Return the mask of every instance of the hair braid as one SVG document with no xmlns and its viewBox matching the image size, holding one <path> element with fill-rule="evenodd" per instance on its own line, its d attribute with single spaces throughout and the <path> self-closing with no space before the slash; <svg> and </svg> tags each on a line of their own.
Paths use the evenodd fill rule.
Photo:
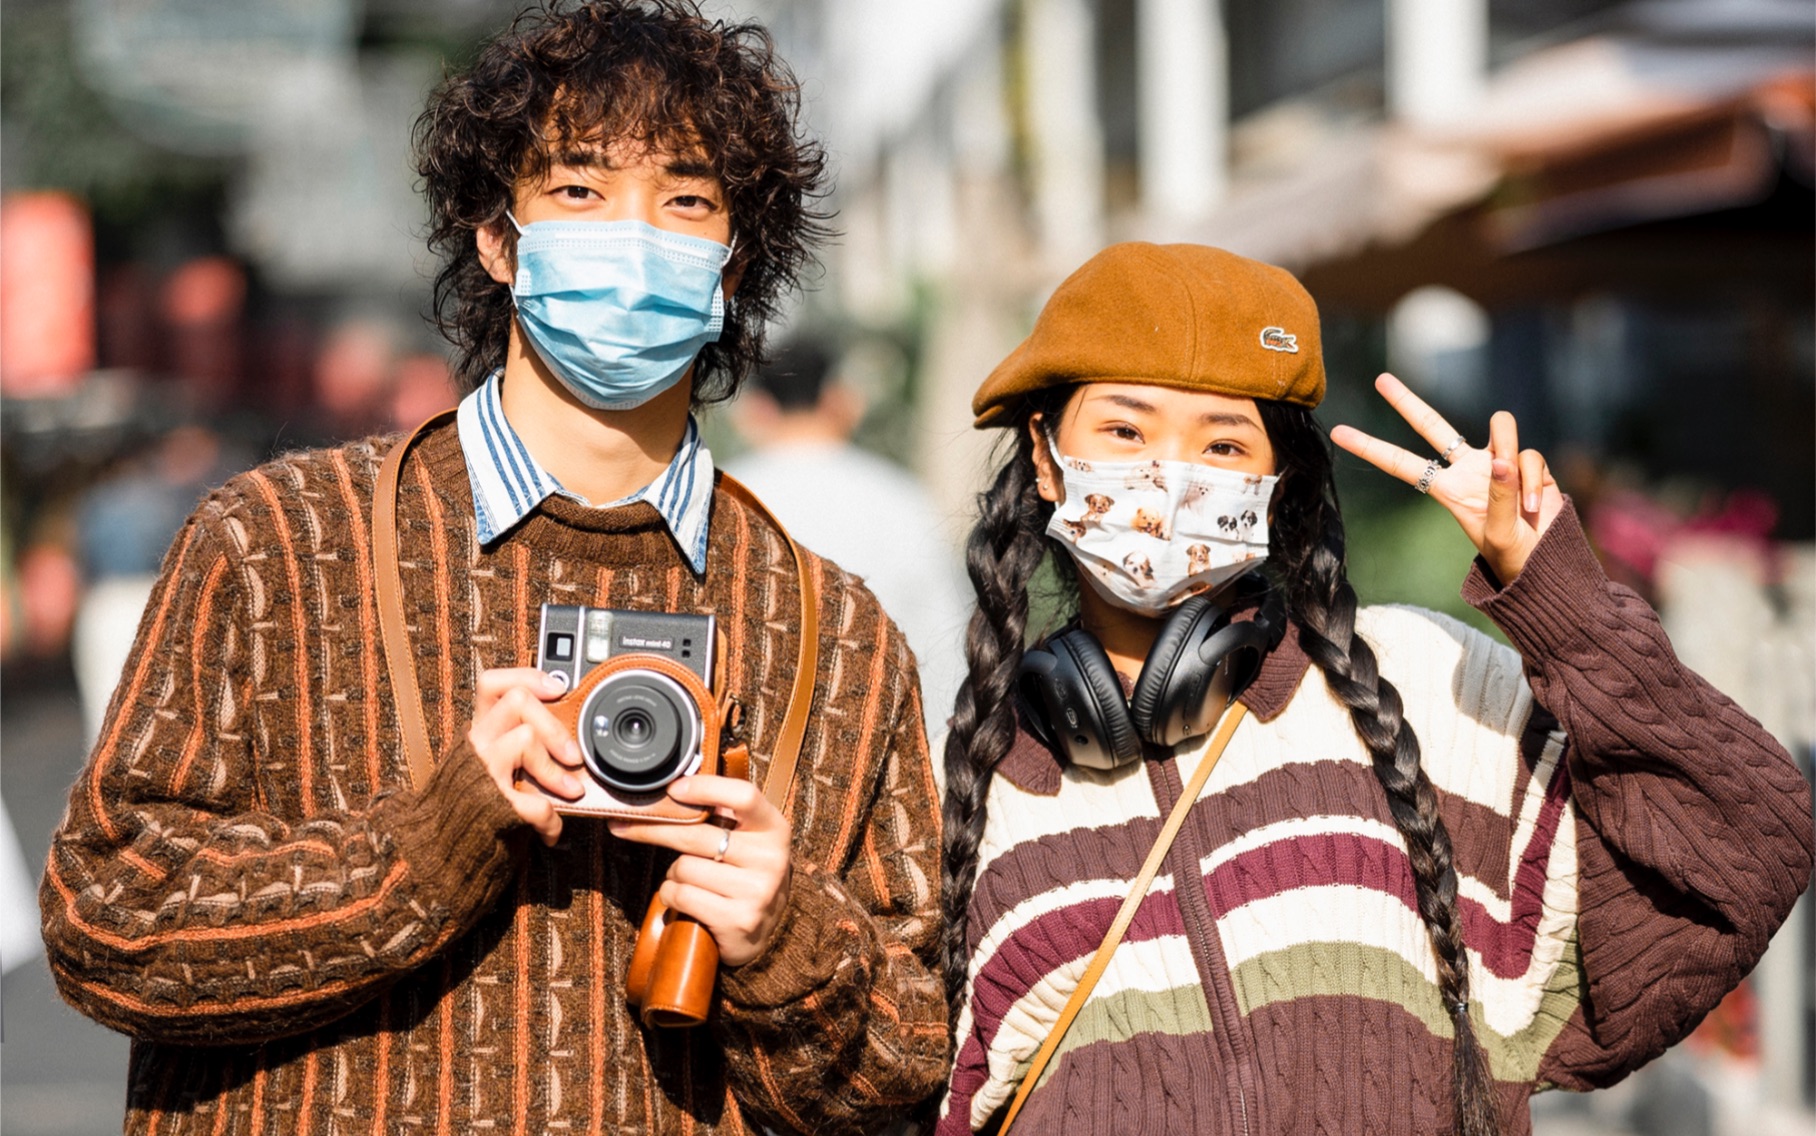
<svg viewBox="0 0 1816 1136">
<path fill-rule="evenodd" d="M 1014 688 L 1024 650 L 1032 581 L 1047 552 L 1046 522 L 1052 508 L 1038 493 L 1026 415 L 1012 429 L 1016 450 L 988 491 L 979 495 L 979 517 L 967 541 L 967 568 L 979 601 L 967 628 L 966 650 L 969 674 L 959 693 L 944 750 L 946 781 L 943 805 L 942 895 L 945 972 L 952 1026 L 956 1029 L 970 958 L 967 922 L 991 776 L 1013 743 L 1017 727 Z"/>
<path fill-rule="evenodd" d="M 1417 735 L 1404 718 L 1400 693 L 1380 674 L 1373 650 L 1355 631 L 1357 597 L 1345 574 L 1346 544 L 1329 451 L 1310 411 L 1263 401 L 1259 405 L 1282 474 L 1276 497 L 1270 565 L 1286 594 L 1289 614 L 1299 629 L 1301 645 L 1348 711 L 1387 798 L 1390 813 L 1406 846 L 1414 877 L 1417 906 L 1433 946 L 1440 993 L 1454 1029 L 1453 1058 L 1454 1127 L 1459 1136 L 1495 1136 L 1499 1131 L 1493 1086 L 1467 1010 L 1470 988 L 1450 837 L 1439 811 L 1435 790 L 1422 767 Z"/>
</svg>

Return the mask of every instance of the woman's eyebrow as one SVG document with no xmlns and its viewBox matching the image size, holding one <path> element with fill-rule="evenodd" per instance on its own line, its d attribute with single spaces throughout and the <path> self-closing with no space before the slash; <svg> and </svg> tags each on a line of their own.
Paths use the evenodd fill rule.
<svg viewBox="0 0 1816 1136">
<path fill-rule="evenodd" d="M 1200 416 L 1200 422 L 1205 425 L 1259 428 L 1256 422 L 1247 415 L 1236 412 L 1208 412 Z"/>
<path fill-rule="evenodd" d="M 1210 411 L 1199 416 L 1200 424 L 1218 426 L 1260 428 L 1253 418 L 1242 413 L 1231 411 Z M 1157 414 L 1157 407 L 1135 396 L 1118 393 L 1106 393 L 1098 397 L 1103 400 L 1137 413 Z"/>
<path fill-rule="evenodd" d="M 1158 413 L 1153 405 L 1133 396 L 1124 394 L 1103 394 L 1101 399 L 1135 412 L 1151 414 Z"/>
</svg>

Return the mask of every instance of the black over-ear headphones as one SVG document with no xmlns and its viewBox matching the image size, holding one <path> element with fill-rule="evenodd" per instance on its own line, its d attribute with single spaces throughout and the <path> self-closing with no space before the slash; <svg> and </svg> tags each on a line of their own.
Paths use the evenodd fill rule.
<svg viewBox="0 0 1816 1136">
<path fill-rule="evenodd" d="M 1186 600 L 1171 612 L 1146 657 L 1130 698 L 1125 702 L 1118 677 L 1100 643 L 1083 628 L 1071 627 L 1025 653 L 1018 673 L 1017 699 L 1029 728 L 1048 748 L 1078 766 L 1109 770 L 1140 760 L 1145 742 L 1168 747 L 1210 732 L 1234 698 L 1252 681 L 1274 640 L 1274 617 L 1267 604 L 1253 621 L 1231 623 L 1226 612 L 1203 595 Z"/>
</svg>

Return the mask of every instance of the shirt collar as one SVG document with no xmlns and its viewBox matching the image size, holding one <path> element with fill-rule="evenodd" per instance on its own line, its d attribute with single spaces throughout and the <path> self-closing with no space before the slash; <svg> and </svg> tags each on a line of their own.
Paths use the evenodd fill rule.
<svg viewBox="0 0 1816 1136">
<path fill-rule="evenodd" d="M 702 442 L 696 421 L 690 413 L 681 443 L 665 470 L 641 490 L 617 501 L 596 506 L 565 488 L 535 460 L 502 411 L 500 373 L 495 373 L 458 405 L 457 429 L 472 488 L 478 541 L 482 547 L 492 544 L 550 496 L 557 493 L 589 507 L 615 508 L 643 501 L 655 508 L 695 573 L 704 573 L 714 469 L 709 449 Z"/>
</svg>

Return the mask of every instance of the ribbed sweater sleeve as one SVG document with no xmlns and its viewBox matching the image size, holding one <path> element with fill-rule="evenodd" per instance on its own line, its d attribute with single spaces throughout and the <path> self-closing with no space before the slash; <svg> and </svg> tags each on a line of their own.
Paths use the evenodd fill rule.
<svg viewBox="0 0 1816 1136">
<path fill-rule="evenodd" d="M 761 958 L 722 975 L 722 1012 L 718 1020 L 730 1075 L 747 1112 L 775 1131 L 814 1133 L 862 1132 L 903 1113 L 942 1087 L 949 1067 L 946 1004 L 938 969 L 940 811 L 927 753 L 921 704 L 911 656 L 898 630 L 888 626 L 884 688 L 874 695 L 882 711 L 876 730 L 879 744 L 835 748 L 857 764 L 841 813 L 858 828 L 838 842 L 850 851 L 838 864 L 796 860 L 787 910 L 774 943 Z"/>
<path fill-rule="evenodd" d="M 1558 719 L 1567 734 L 1572 792 L 1578 819 L 1578 941 L 1584 985 L 1580 1005 L 1541 1061 L 1538 1080 L 1578 1090 L 1610 1084 L 1681 1038 L 1752 968 L 1810 879 L 1812 857 L 1811 790 L 1787 753 L 1758 722 L 1678 661 L 1653 610 L 1634 592 L 1606 580 L 1569 506 L 1542 538 L 1525 570 L 1512 584 L 1500 589 L 1479 560 L 1464 587 L 1464 597 L 1492 618 L 1521 653 L 1536 701 Z"/>
<path fill-rule="evenodd" d="M 175 542 L 148 607 L 100 740 L 71 794 L 69 810 L 54 839 L 40 897 L 50 967 L 63 996 L 91 1018 L 140 1038 L 187 1044 L 256 1043 L 309 1030 L 352 1011 L 393 979 L 435 955 L 493 903 L 508 879 L 513 812 L 468 746 L 443 755 L 429 785 L 381 798 L 369 809 L 280 818 L 259 797 L 257 770 L 295 768 L 295 754 L 258 752 L 254 676 L 263 663 L 247 645 L 248 600 L 218 497 L 204 503 Z"/>
</svg>

